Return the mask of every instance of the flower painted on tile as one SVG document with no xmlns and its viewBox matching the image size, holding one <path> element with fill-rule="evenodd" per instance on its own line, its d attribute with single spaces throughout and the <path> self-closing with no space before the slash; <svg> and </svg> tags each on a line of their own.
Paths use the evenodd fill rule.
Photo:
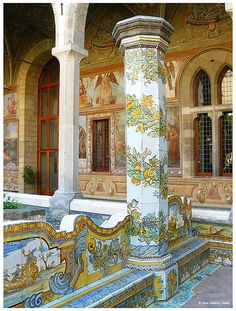
<svg viewBox="0 0 236 311">
<path fill-rule="evenodd" d="M 154 137 L 161 137 L 159 136 L 165 137 L 166 133 L 166 118 L 162 108 L 154 102 L 152 95 L 143 95 L 140 100 L 134 95 L 127 94 L 127 100 L 126 98 L 127 108 L 127 123 L 128 127 L 136 127 L 136 132 L 140 132 L 142 133 L 147 132 L 147 135 Z"/>
<path fill-rule="evenodd" d="M 168 295 L 168 296 L 172 296 L 176 291 L 177 287 L 177 274 L 175 269 L 173 269 L 168 275 L 167 279 Z"/>
<path fill-rule="evenodd" d="M 146 105 L 144 106 L 152 107 L 154 103 L 153 98 L 153 96 L 151 95 L 147 95 L 149 96 L 143 96 L 141 99 L 141 105 Z"/>
<path fill-rule="evenodd" d="M 144 84 L 149 84 L 154 81 L 158 82 L 159 79 L 164 84 L 166 80 L 166 75 L 165 70 L 164 63 L 157 50 L 158 49 L 152 48 L 145 48 L 147 49 L 142 49 L 142 62 L 141 69 L 143 73 L 143 77 L 145 81 Z"/>
<path fill-rule="evenodd" d="M 163 279 L 161 275 L 157 276 L 154 280 L 154 285 L 155 295 L 157 299 L 162 299 L 163 291 L 164 293 L 163 284 Z"/>
<path fill-rule="evenodd" d="M 125 56 L 126 77 L 130 81 L 133 86 L 139 78 L 139 74 L 142 72 L 142 76 L 145 85 L 153 82 L 157 82 L 160 80 L 164 84 L 166 80 L 166 70 L 164 66 L 163 56 L 159 52 L 156 48 L 136 48 L 138 49 L 127 50 Z"/>
<path fill-rule="evenodd" d="M 141 57 L 142 57 L 140 49 L 134 49 L 130 50 L 126 50 L 125 55 L 125 64 L 126 78 L 130 81 L 132 85 L 136 84 L 136 82 L 138 79 L 138 78 L 140 71 L 140 65 Z"/>
<path fill-rule="evenodd" d="M 156 197 L 162 197 L 162 199 L 166 199 L 168 194 L 168 189 L 167 185 L 168 179 L 167 173 L 166 173 L 164 168 L 167 163 L 167 157 L 165 156 L 160 160 L 155 156 L 151 157 L 151 151 L 147 149 L 142 153 L 137 152 L 134 146 L 132 150 L 129 146 L 127 149 L 127 174 L 131 179 L 131 183 L 137 186 L 142 183 L 145 187 L 148 186 L 155 188 L 153 195 Z"/>
<path fill-rule="evenodd" d="M 140 234 L 141 226 L 141 215 L 142 215 L 140 210 L 139 209 L 138 205 L 138 201 L 134 199 L 129 203 L 128 204 L 127 209 L 128 213 L 131 217 L 130 230 L 132 232 L 130 232 L 132 236 L 136 236 Z"/>
</svg>

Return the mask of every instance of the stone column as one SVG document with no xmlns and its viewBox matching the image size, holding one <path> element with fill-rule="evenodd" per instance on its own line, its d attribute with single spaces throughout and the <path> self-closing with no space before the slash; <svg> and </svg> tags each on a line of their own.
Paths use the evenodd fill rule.
<svg viewBox="0 0 236 311">
<path fill-rule="evenodd" d="M 65 214 L 69 214 L 69 206 L 72 199 L 81 197 L 82 196 L 78 189 L 78 177 L 79 137 L 79 92 L 80 70 L 80 61 L 87 55 L 87 51 L 71 44 L 63 47 L 56 47 L 52 49 L 52 54 L 59 60 L 60 66 L 60 79 L 59 102 L 59 159 L 58 168 L 59 172 L 58 176 L 58 189 L 50 201 L 50 206 L 60 212 L 59 218 Z"/>
<path fill-rule="evenodd" d="M 127 265 L 132 268 L 156 271 L 156 299 L 166 299 L 175 293 L 178 287 L 177 274 L 177 266 L 168 250 L 168 223 L 167 152 L 166 127 L 165 83 L 166 79 L 164 63 L 164 55 L 169 45 L 171 35 L 174 28 L 162 18 L 143 16 L 136 16 L 117 23 L 113 31 L 113 36 L 124 55 L 125 69 L 126 111 L 127 119 L 126 133 L 127 149 L 127 202 L 128 212 L 131 216 L 131 254 Z M 168 290 L 168 277 L 172 285 Z"/>
</svg>

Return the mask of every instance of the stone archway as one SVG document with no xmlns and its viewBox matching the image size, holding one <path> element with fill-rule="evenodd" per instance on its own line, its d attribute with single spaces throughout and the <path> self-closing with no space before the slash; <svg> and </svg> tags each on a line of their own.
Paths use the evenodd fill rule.
<svg viewBox="0 0 236 311">
<path fill-rule="evenodd" d="M 38 80 L 43 67 L 52 56 L 51 51 L 54 41 L 50 39 L 46 39 L 37 44 L 25 55 L 25 59 L 27 59 L 27 63 L 22 63 L 19 69 L 16 82 L 17 86 L 17 91 L 19 110 L 19 192 L 34 193 L 36 192 L 36 187 L 25 184 L 22 176 L 25 165 L 30 165 L 35 170 L 37 170 L 37 124 L 38 90 Z"/>
<path fill-rule="evenodd" d="M 88 8 L 89 3 L 67 3 L 59 4 L 61 3 L 52 4 L 52 6 L 55 18 L 55 24 L 56 28 L 55 35 L 55 43 L 56 47 L 61 47 L 70 44 L 77 46 L 84 47 L 85 27 L 86 19 Z"/>
</svg>

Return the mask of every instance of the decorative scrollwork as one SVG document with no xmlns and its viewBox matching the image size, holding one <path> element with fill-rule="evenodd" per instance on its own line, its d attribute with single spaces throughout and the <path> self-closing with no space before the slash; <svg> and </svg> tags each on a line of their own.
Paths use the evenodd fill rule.
<svg viewBox="0 0 236 311">
<path fill-rule="evenodd" d="M 64 294 L 68 291 L 70 283 L 71 277 L 69 274 L 64 274 L 63 272 L 59 272 L 49 278 L 51 279 L 49 281 L 49 286 L 51 290 L 54 294 Z"/>
<path fill-rule="evenodd" d="M 41 294 L 43 293 L 37 293 L 39 294 L 35 294 L 25 300 L 24 305 L 25 308 L 39 308 L 41 306 L 42 302 Z"/>
<path fill-rule="evenodd" d="M 208 189 L 207 184 L 203 183 L 201 183 L 197 191 L 196 192 L 196 197 L 200 203 L 204 203 L 206 199 L 206 196 L 208 192 Z"/>
<path fill-rule="evenodd" d="M 223 186 L 223 188 L 225 199 L 228 204 L 232 204 L 233 199 L 232 198 L 232 184 L 227 184 Z"/>
</svg>

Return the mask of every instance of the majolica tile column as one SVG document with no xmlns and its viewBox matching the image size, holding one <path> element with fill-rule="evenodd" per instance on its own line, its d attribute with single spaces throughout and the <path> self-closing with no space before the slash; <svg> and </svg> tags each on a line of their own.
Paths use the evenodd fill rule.
<svg viewBox="0 0 236 311">
<path fill-rule="evenodd" d="M 52 53 L 59 61 L 60 65 L 60 79 L 59 102 L 59 159 L 58 168 L 59 172 L 58 177 L 58 188 L 50 202 L 51 207 L 57 210 L 55 217 L 60 218 L 66 213 L 69 214 L 69 206 L 72 199 L 75 198 L 81 197 L 78 187 L 78 180 L 79 174 L 78 170 L 79 136 L 79 92 L 80 70 L 80 61 L 87 55 L 87 51 L 81 48 L 71 45 L 53 48 Z"/>
<path fill-rule="evenodd" d="M 127 152 L 127 199 L 128 211 L 131 216 L 131 254 L 127 265 L 132 268 L 157 271 L 156 287 L 160 294 L 156 293 L 156 298 L 165 299 L 173 294 L 177 289 L 177 267 L 168 251 L 168 221 L 167 154 L 166 127 L 165 84 L 164 55 L 169 45 L 171 35 L 174 28 L 162 18 L 143 16 L 136 16 L 117 23 L 113 31 L 113 36 L 124 55 L 125 71 L 126 113 L 127 113 L 126 128 Z M 168 293 L 167 279 L 170 273 L 173 285 Z"/>
</svg>

